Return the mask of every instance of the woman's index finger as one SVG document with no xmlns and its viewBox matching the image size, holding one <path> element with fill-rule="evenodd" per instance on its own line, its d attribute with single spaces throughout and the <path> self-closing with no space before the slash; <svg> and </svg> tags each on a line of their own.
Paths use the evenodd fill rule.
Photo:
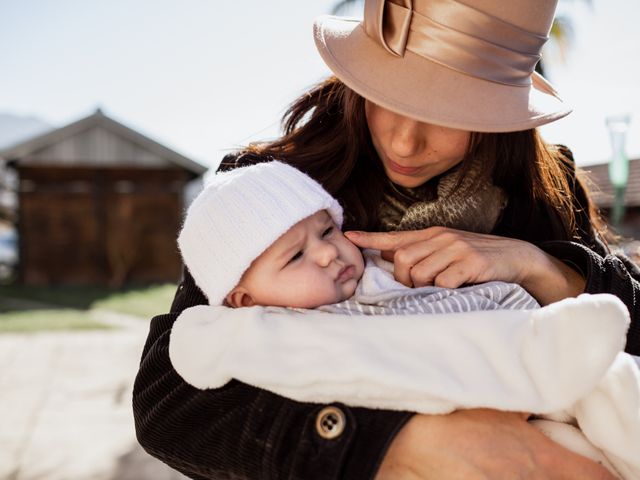
<svg viewBox="0 0 640 480">
<path fill-rule="evenodd" d="M 415 231 L 370 232 L 358 231 L 349 231 L 345 232 L 345 236 L 356 245 L 360 247 L 369 249 L 394 251 L 404 246 L 420 240 L 424 240 L 429 238 L 427 230 L 417 230 Z"/>
</svg>

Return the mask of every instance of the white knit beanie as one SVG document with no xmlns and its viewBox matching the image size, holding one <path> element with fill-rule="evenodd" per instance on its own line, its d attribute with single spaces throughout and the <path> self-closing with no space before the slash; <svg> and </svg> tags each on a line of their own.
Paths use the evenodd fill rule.
<svg viewBox="0 0 640 480">
<path fill-rule="evenodd" d="M 227 295 L 239 282 L 244 273 L 255 259 L 289 229 L 301 220 L 325 208 L 338 226 L 342 226 L 343 212 L 338 202 L 317 182 L 295 168 L 278 161 L 272 161 L 217 174 L 189 207 L 183 227 L 178 238 L 178 245 L 186 266 L 211 305 L 221 305 Z"/>
</svg>

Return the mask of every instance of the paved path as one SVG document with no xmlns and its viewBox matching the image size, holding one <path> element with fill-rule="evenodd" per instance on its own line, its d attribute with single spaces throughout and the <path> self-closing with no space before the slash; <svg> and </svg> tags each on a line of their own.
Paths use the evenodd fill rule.
<svg viewBox="0 0 640 480">
<path fill-rule="evenodd" d="M 106 331 L 0 335 L 0 480 L 177 480 L 186 478 L 145 453 L 135 440 L 131 407 L 132 386 L 147 328 L 145 321 L 98 311 L 97 319 L 121 326 L 118 330 Z"/>
</svg>

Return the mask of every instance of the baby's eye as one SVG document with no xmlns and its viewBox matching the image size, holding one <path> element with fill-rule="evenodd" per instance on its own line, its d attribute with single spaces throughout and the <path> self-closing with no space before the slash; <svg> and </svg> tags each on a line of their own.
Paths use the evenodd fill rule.
<svg viewBox="0 0 640 480">
<path fill-rule="evenodd" d="M 286 263 L 289 264 L 297 260 L 302 257 L 303 253 L 302 249 L 301 251 L 298 251 L 293 257 Z"/>
<path fill-rule="evenodd" d="M 334 227 L 332 226 L 325 229 L 322 234 L 322 238 L 323 237 L 329 236 L 332 232 L 333 234 Z"/>
</svg>

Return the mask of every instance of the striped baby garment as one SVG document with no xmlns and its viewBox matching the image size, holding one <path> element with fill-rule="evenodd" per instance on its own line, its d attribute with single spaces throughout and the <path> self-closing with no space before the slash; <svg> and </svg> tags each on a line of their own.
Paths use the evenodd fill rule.
<svg viewBox="0 0 640 480">
<path fill-rule="evenodd" d="M 523 288 L 517 284 L 495 281 L 453 289 L 430 286 L 410 288 L 396 281 L 393 276 L 393 264 L 381 258 L 378 251 L 364 250 L 365 270 L 353 297 L 339 303 L 318 307 L 317 310 L 334 313 L 361 315 L 420 314 L 425 313 L 429 314 L 450 313 L 505 309 L 519 310 L 540 308 L 538 302 Z"/>
</svg>

